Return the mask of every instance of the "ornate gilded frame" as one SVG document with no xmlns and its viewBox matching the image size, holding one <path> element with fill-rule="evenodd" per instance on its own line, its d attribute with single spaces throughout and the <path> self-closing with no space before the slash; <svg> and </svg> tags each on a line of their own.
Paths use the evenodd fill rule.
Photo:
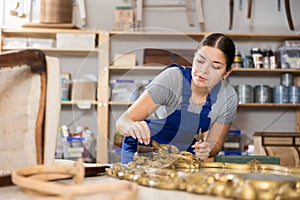
<svg viewBox="0 0 300 200">
<path fill-rule="evenodd" d="M 262 164 L 256 158 L 245 164 L 241 164 L 217 162 L 203 162 L 199 158 L 188 152 L 180 152 L 179 154 L 165 149 L 164 153 L 160 152 L 153 157 L 148 157 L 135 155 L 135 161 L 127 164 L 129 165 L 115 164 L 110 168 L 106 168 L 106 173 L 110 176 L 120 179 L 128 180 L 139 184 L 145 186 L 162 189 L 185 191 L 198 194 L 215 196 L 225 198 L 252 200 L 259 199 L 300 199 L 300 168 L 293 168 L 270 164 Z M 160 165 L 156 162 L 160 161 Z"/>
</svg>

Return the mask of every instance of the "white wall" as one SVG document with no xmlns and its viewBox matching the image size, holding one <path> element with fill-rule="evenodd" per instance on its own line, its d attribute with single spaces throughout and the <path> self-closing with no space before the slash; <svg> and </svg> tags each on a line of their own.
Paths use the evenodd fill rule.
<svg viewBox="0 0 300 200">
<path fill-rule="evenodd" d="M 207 31 L 212 32 L 216 31 L 221 32 L 230 32 L 245 33 L 249 32 L 258 33 L 297 33 L 300 29 L 300 14 L 298 11 L 300 7 L 300 0 L 290 0 L 291 10 L 296 31 L 290 31 L 288 25 L 284 7 L 284 1 L 281 1 L 281 11 L 277 12 L 277 0 L 266 0 L 252 1 L 252 14 L 250 19 L 247 19 L 247 1 L 243 0 L 242 11 L 239 10 L 239 0 L 234 0 L 234 12 L 233 27 L 231 31 L 228 30 L 229 22 L 229 0 L 203 0 L 204 15 L 205 21 L 205 26 L 201 28 L 197 22 L 195 27 L 190 27 L 188 24 L 185 10 L 181 8 L 159 8 L 161 9 L 146 8 L 143 15 L 144 21 L 144 27 L 159 27 L 173 29 L 177 31 Z M 116 6 L 126 5 L 130 5 L 131 0 L 115 0 L 111 1 L 99 0 L 86 0 L 88 15 L 88 28 L 97 28 L 109 30 L 113 30 L 114 16 L 114 10 Z M 149 3 L 162 2 L 161 0 L 143 0 Z M 172 2 L 176 3 L 181 1 L 179 0 L 163 0 L 163 2 Z M 196 15 L 194 14 L 195 23 L 196 21 Z"/>
<path fill-rule="evenodd" d="M 204 14 L 205 22 L 204 26 L 200 26 L 196 21 L 196 16 L 194 12 L 195 27 L 190 27 L 188 24 L 185 10 L 180 8 L 174 9 L 169 8 L 161 9 L 152 9 L 148 8 L 144 10 L 143 23 L 143 27 L 154 27 L 168 29 L 183 32 L 195 32 L 199 31 L 233 33 L 280 33 L 297 34 L 300 29 L 300 11 L 299 13 L 300 4 L 300 0 L 290 0 L 295 29 L 295 31 L 290 31 L 285 13 L 284 2 L 281 0 L 281 12 L 277 11 L 277 1 L 273 0 L 267 0 L 253 1 L 252 10 L 252 17 L 247 20 L 247 1 L 243 1 L 242 10 L 239 10 L 239 0 L 234 0 L 234 13 L 233 26 L 232 30 L 228 30 L 229 22 L 229 1 L 225 0 L 203 0 Z M 233 123 L 233 128 L 241 129 L 251 138 L 255 131 L 295 131 L 295 116 L 293 108 L 239 108 L 237 120 Z M 130 0 L 113 0 L 109 1 L 103 0 L 86 0 L 88 20 L 88 29 L 94 29 L 113 30 L 114 16 L 114 11 L 116 6 L 126 5 L 130 5 Z M 263 48 L 270 44 L 273 49 L 277 47 L 279 43 L 269 44 L 249 41 L 248 45 L 237 43 L 237 48 L 245 54 L 249 54 L 250 47 L 257 46 Z M 262 80 L 266 81 L 262 76 L 259 80 L 252 76 L 251 78 L 243 77 L 233 77 L 229 80 L 234 84 L 241 82 L 249 82 L 253 84 L 257 83 Z M 111 108 L 116 112 L 111 117 L 111 135 L 115 132 L 114 124 L 120 113 L 127 108 L 121 106 L 116 108 Z M 267 84 L 275 84 L 279 83 L 279 77 L 271 79 Z M 124 48 L 121 43 L 114 45 L 114 51 L 117 51 Z M 144 0 L 147 2 L 162 2 L 158 0 Z M 68 117 L 62 120 L 69 121 Z M 165 43 L 161 42 L 162 48 Z M 172 0 L 177 3 L 179 0 Z M 111 52 L 113 55 L 115 52 Z M 171 2 L 171 0 L 166 1 Z"/>
</svg>

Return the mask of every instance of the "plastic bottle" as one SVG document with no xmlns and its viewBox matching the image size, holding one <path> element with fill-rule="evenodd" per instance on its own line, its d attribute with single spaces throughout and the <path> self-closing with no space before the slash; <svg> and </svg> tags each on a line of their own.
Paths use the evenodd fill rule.
<svg viewBox="0 0 300 200">
<path fill-rule="evenodd" d="M 242 57 L 240 51 L 236 51 L 233 63 L 233 67 L 236 68 L 241 68 L 242 66 Z"/>
<path fill-rule="evenodd" d="M 251 53 L 253 60 L 254 68 L 263 68 L 263 54 L 261 50 L 259 49 L 261 48 L 256 47 L 251 49 Z"/>
</svg>

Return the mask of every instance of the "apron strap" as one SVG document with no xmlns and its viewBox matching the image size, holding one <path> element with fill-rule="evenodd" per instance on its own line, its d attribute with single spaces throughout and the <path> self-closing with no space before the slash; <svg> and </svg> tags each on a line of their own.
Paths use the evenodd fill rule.
<svg viewBox="0 0 300 200">
<path fill-rule="evenodd" d="M 172 67 L 176 67 L 180 69 L 182 73 L 183 76 L 182 81 L 183 88 L 182 91 L 182 97 L 181 110 L 187 110 L 189 105 L 189 101 L 192 94 L 191 87 L 191 80 L 192 78 L 191 73 L 191 69 L 193 69 L 189 67 L 185 67 L 175 63 L 171 64 L 167 67 L 164 69 Z"/>
</svg>

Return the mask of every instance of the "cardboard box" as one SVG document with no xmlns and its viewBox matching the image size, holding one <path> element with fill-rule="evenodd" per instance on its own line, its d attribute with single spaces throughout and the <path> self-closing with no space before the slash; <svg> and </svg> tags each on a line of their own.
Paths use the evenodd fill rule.
<svg viewBox="0 0 300 200">
<path fill-rule="evenodd" d="M 95 101 L 96 99 L 97 83 L 96 81 L 80 80 L 73 80 L 72 85 L 72 101 L 81 100 L 88 100 Z"/>
<path fill-rule="evenodd" d="M 85 49 L 91 49 L 95 48 L 95 38 L 96 38 L 95 34 L 91 33 L 84 34 L 62 33 L 57 33 L 56 36 L 56 47 L 59 48 L 66 48 Z"/>
<path fill-rule="evenodd" d="M 136 55 L 134 54 L 116 54 L 114 58 L 114 60 L 113 65 L 118 66 L 136 66 Z"/>
</svg>

